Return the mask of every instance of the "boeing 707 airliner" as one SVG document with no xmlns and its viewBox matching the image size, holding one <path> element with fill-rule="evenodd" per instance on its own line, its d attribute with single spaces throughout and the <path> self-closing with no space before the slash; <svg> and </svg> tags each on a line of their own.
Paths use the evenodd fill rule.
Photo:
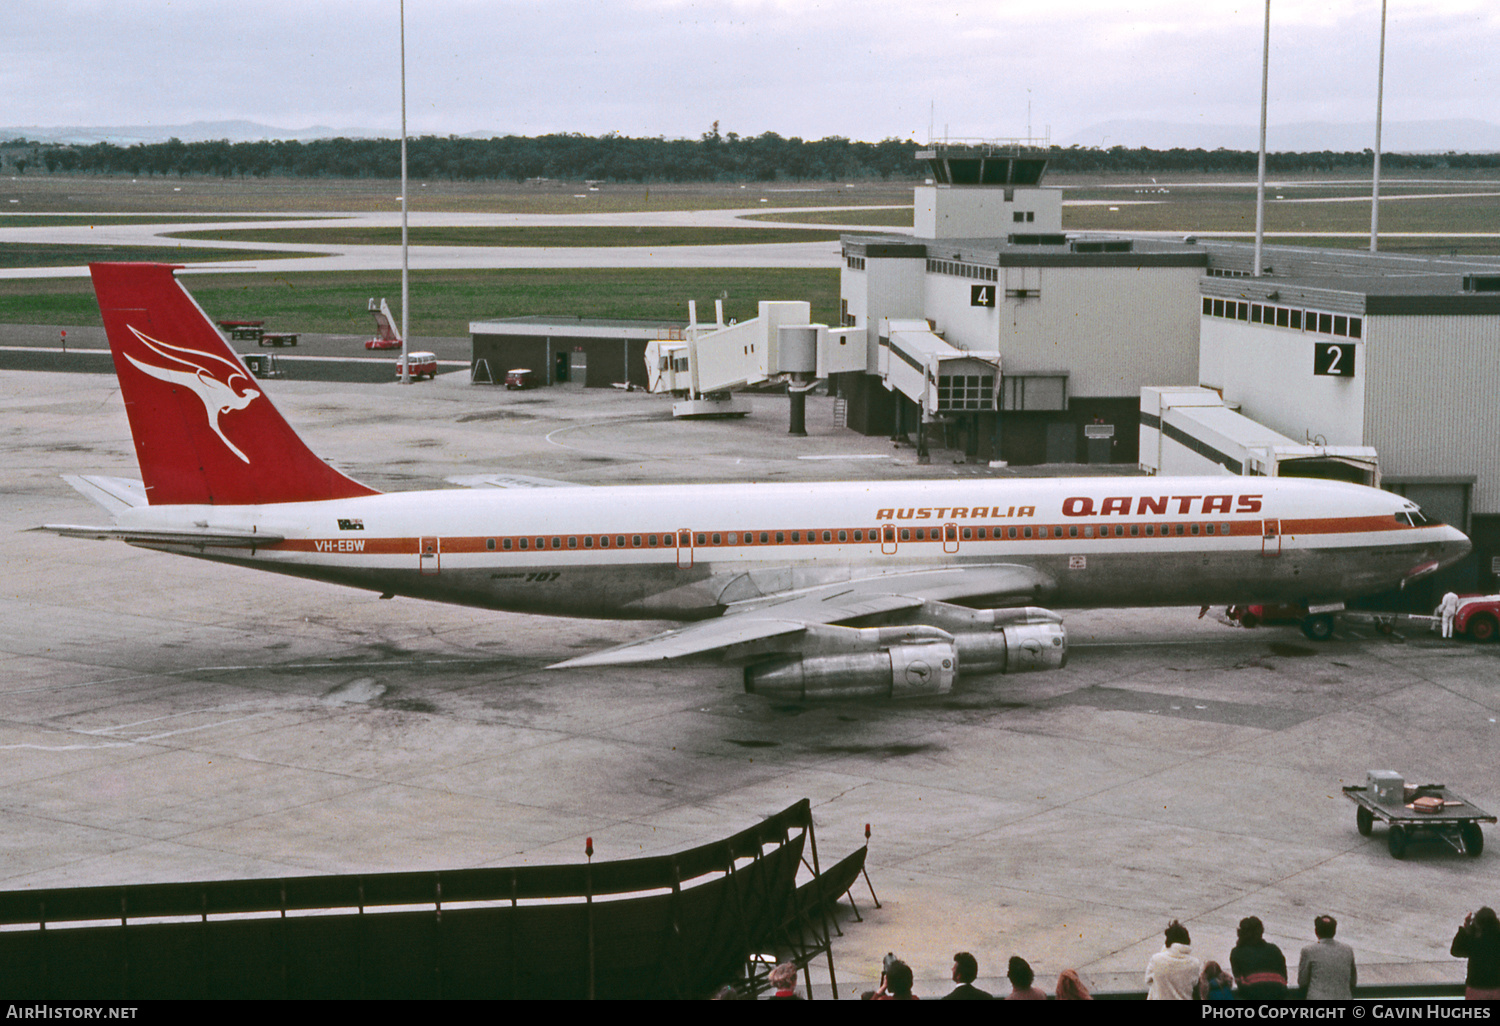
<svg viewBox="0 0 1500 1026">
<path fill-rule="evenodd" d="M 748 691 L 783 698 L 946 694 L 958 676 L 1061 668 L 1067 660 L 1067 634 L 1057 608 L 1279 603 L 1334 607 L 1351 597 L 1388 590 L 1457 560 L 1471 548 L 1462 532 L 1426 518 L 1415 504 L 1392 493 L 1341 482 L 1267 477 L 1090 478 L 445 490 L 379 494 L 313 455 L 177 279 L 172 264 L 94 264 L 91 268 L 143 480 L 80 476 L 68 480 L 114 515 L 109 526 L 45 525 L 60 535 L 117 539 L 143 547 L 398 595 L 505 611 L 682 622 L 666 633 L 556 664 L 574 668 L 714 654 L 743 667 Z"/>
</svg>

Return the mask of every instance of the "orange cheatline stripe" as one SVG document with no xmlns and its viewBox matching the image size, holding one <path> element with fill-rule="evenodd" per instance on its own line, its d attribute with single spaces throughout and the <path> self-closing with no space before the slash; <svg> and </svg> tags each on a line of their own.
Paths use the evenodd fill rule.
<svg viewBox="0 0 1500 1026">
<path fill-rule="evenodd" d="M 972 533 L 945 539 L 970 543 L 1042 541 L 1074 541 L 1079 542 L 1240 537 L 1264 537 L 1264 519 L 1226 521 L 1140 522 L 1119 523 L 998 525 L 937 525 L 921 528 L 899 526 L 897 544 L 944 544 L 944 527 Z M 500 553 L 510 555 L 529 555 L 539 553 L 676 550 L 676 532 L 657 532 L 658 544 L 649 545 L 650 533 L 616 532 L 592 535 L 442 536 L 439 549 L 446 553 Z M 880 527 L 802 530 L 734 531 L 693 531 L 692 548 L 750 548 L 840 544 L 881 545 Z M 290 539 L 264 547 L 269 550 L 347 555 L 413 554 L 420 552 L 421 538 L 360 537 L 352 532 L 336 538 Z M 1279 536 L 1356 534 L 1415 529 L 1382 515 L 1368 517 L 1279 519 Z M 1227 523 L 1230 529 L 1227 535 L 1216 529 Z M 994 531 L 991 537 L 978 537 L 979 531 Z M 1119 534 L 1100 530 L 1116 527 L 1123 529 Z M 1092 527 L 1096 533 L 1087 537 L 1081 532 Z M 1193 525 L 1200 525 L 1200 534 L 1190 533 Z M 600 544 L 601 538 L 609 538 L 609 545 Z M 741 540 L 728 542 L 730 534 Z M 755 540 L 742 540 L 747 533 Z M 528 548 L 519 547 L 524 538 Z M 627 545 L 616 544 L 623 537 Z"/>
</svg>

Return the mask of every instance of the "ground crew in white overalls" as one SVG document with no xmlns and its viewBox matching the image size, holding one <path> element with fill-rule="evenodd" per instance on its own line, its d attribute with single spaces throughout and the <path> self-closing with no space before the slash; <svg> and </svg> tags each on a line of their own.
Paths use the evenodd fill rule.
<svg viewBox="0 0 1500 1026">
<path fill-rule="evenodd" d="M 1453 625 L 1455 616 L 1458 610 L 1459 602 L 1457 593 L 1449 592 L 1444 595 L 1436 612 L 1441 618 L 1442 638 L 1451 639 L 1453 634 Z"/>
</svg>

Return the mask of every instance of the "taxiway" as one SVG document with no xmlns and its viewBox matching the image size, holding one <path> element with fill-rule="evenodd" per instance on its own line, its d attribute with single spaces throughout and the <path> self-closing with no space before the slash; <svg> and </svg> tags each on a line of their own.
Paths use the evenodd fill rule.
<svg viewBox="0 0 1500 1026">
<path fill-rule="evenodd" d="M 585 836 L 600 860 L 666 852 L 721 836 L 805 796 L 812 800 L 824 861 L 859 847 L 871 824 L 869 870 L 883 908 L 857 887 L 862 924 L 845 915 L 835 952 L 843 995 L 871 987 L 887 950 L 914 966 L 920 996 L 945 994 L 953 951 L 974 951 L 986 989 L 997 989 L 1009 955 L 1028 957 L 1045 987 L 1072 966 L 1097 990 L 1135 990 L 1172 917 L 1189 925 L 1197 955 L 1226 962 L 1239 918 L 1257 914 L 1294 964 L 1318 913 L 1331 913 L 1359 958 L 1361 983 L 1461 981 L 1464 965 L 1446 952 L 1466 912 L 1497 900 L 1493 852 L 1476 860 L 1433 848 L 1393 861 L 1381 836 L 1362 838 L 1340 788 L 1378 767 L 1450 786 L 1495 809 L 1499 646 L 1347 634 L 1315 646 L 1293 628 L 1238 629 L 1191 609 L 1121 610 L 1070 614 L 1073 654 L 1062 672 L 962 681 L 951 695 L 933 701 L 789 706 L 746 695 L 732 668 L 658 666 L 546 672 L 546 664 L 652 632 L 656 625 L 507 615 L 398 600 L 131 548 L 26 531 L 43 522 L 93 522 L 103 516 L 58 478 L 63 472 L 137 475 L 125 417 L 112 376 L 0 372 L 0 553 L 9 569 L 0 592 L 0 884 L 3 888 L 582 861 Z M 502 471 L 588 483 L 987 475 L 998 471 L 935 458 L 919 467 L 911 450 L 835 428 L 826 399 L 809 402 L 809 439 L 789 439 L 784 399 L 761 397 L 748 421 L 673 423 L 666 400 L 641 393 L 557 388 L 523 394 L 470 385 L 462 373 L 414 386 L 268 382 L 265 387 L 317 451 L 379 489 L 440 487 L 445 477 Z"/>
</svg>

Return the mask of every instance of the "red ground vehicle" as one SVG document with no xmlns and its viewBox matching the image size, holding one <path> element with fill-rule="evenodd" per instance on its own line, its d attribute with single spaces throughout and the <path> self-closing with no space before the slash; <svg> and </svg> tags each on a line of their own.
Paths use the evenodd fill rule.
<svg viewBox="0 0 1500 1026">
<path fill-rule="evenodd" d="M 437 372 L 437 359 L 435 354 L 430 352 L 409 352 L 406 357 L 410 370 L 410 377 L 414 380 L 419 380 L 423 377 L 434 378 Z M 402 360 L 398 358 L 395 364 L 396 376 L 399 380 L 402 376 Z"/>
<path fill-rule="evenodd" d="M 1284 604 L 1262 604 L 1245 606 L 1231 606 L 1225 611 L 1229 618 L 1248 628 L 1254 628 L 1262 624 L 1297 624 L 1310 640 L 1325 640 L 1332 635 L 1334 624 L 1333 615 L 1329 613 L 1311 614 L 1305 606 Z"/>
<path fill-rule="evenodd" d="M 1253 628 L 1261 624 L 1297 624 L 1310 639 L 1322 641 L 1331 635 L 1333 628 L 1333 613 L 1312 614 L 1304 607 L 1296 605 L 1266 604 L 1230 607 L 1225 611 L 1229 618 L 1248 628 Z M 1454 618 L 1454 634 L 1467 636 L 1479 642 L 1486 642 L 1500 637 L 1500 595 L 1460 595 L 1458 610 Z M 1399 622 L 1422 625 L 1434 631 L 1441 631 L 1441 615 L 1435 610 L 1432 616 L 1354 611 L 1341 614 L 1350 620 L 1370 624 L 1388 634 Z"/>
<path fill-rule="evenodd" d="M 1465 634 L 1477 641 L 1484 642 L 1494 640 L 1500 633 L 1500 595 L 1470 595 L 1460 596 L 1458 610 L 1454 619 L 1454 632 Z"/>
<path fill-rule="evenodd" d="M 524 390 L 534 387 L 534 375 L 530 369 L 522 368 L 508 370 L 505 377 L 505 387 L 509 390 Z"/>
</svg>

